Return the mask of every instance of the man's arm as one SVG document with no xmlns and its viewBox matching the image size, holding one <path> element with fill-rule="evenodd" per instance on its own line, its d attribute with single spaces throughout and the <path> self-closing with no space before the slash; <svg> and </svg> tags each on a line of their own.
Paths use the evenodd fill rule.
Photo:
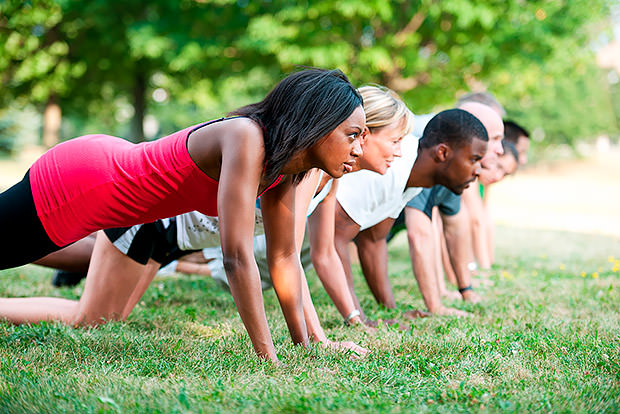
<svg viewBox="0 0 620 414">
<path fill-rule="evenodd" d="M 412 267 L 421 293 L 429 312 L 441 315 L 451 315 L 464 316 L 468 313 L 457 309 L 443 306 L 440 299 L 437 278 L 444 276 L 436 274 L 436 268 L 435 264 L 436 256 L 434 251 L 433 234 L 434 229 L 431 221 L 425 213 L 417 209 L 410 207 L 405 207 L 405 219 L 407 230 Z"/>
<path fill-rule="evenodd" d="M 468 265 L 470 258 L 470 247 L 467 242 L 470 233 L 468 217 L 465 211 L 461 210 L 456 215 L 441 215 L 446 243 L 451 265 L 455 275 L 459 289 L 471 287 L 472 283 L 472 277 Z M 469 289 L 461 292 L 464 300 L 475 303 L 480 301 L 480 298 L 473 290 Z"/>
<path fill-rule="evenodd" d="M 484 218 L 484 209 L 481 198 L 478 193 L 477 185 L 473 185 L 463 191 L 462 198 L 462 202 L 466 205 L 471 227 L 471 239 L 475 257 L 480 268 L 485 269 L 490 268 L 491 264 L 487 248 L 487 243 L 486 222 Z"/>
</svg>

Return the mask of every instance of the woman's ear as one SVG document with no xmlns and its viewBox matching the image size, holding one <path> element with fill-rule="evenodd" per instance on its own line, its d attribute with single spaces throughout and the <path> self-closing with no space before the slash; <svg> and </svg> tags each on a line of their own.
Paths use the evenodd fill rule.
<svg viewBox="0 0 620 414">
<path fill-rule="evenodd" d="M 361 144 L 364 145 L 366 142 L 370 133 L 369 127 L 365 126 L 363 131 L 362 132 L 360 139 Z"/>
</svg>

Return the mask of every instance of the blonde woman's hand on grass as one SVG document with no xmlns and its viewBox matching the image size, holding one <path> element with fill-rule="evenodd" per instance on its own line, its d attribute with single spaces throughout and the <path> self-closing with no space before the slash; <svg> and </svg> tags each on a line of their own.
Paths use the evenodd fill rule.
<svg viewBox="0 0 620 414">
<path fill-rule="evenodd" d="M 340 342 L 327 340 L 328 341 L 321 342 L 321 345 L 326 348 L 339 351 L 342 351 L 349 354 L 350 358 L 355 360 L 364 358 L 370 351 L 368 349 L 361 346 L 351 341 L 344 341 Z"/>
</svg>

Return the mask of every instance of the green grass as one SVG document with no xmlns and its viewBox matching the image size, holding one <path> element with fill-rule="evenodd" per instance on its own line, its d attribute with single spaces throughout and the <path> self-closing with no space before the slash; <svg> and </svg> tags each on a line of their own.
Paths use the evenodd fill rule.
<svg viewBox="0 0 620 414">
<path fill-rule="evenodd" d="M 19 327 L 0 322 L 0 412 L 56 413 L 61 412 L 143 412 L 147 413 L 224 412 L 287 412 L 332 411 L 349 413 L 404 412 L 616 412 L 620 409 L 620 275 L 609 256 L 620 256 L 620 239 L 564 233 L 500 228 L 498 232 L 498 265 L 491 279 L 495 285 L 478 289 L 486 300 L 481 304 L 447 303 L 475 313 L 473 319 L 433 318 L 414 321 L 409 332 L 386 327 L 373 335 L 342 327 L 341 319 L 314 275 L 309 275 L 316 308 L 330 338 L 338 340 L 351 339 L 373 350 L 363 361 L 354 361 L 341 354 L 314 347 L 308 350 L 292 346 L 274 293 L 266 292 L 266 307 L 278 353 L 285 366 L 279 369 L 256 359 L 230 296 L 218 289 L 212 280 L 193 276 L 156 279 L 126 323 L 110 323 L 96 329 L 72 329 L 54 323 Z M 400 309 L 391 312 L 377 307 L 358 274 L 358 293 L 370 315 L 395 318 L 410 307 L 423 308 L 423 303 L 412 276 L 404 238 L 400 235 L 391 246 L 390 271 Z M 51 295 L 77 298 L 82 288 L 52 290 L 49 271 L 32 266 L 2 272 L 0 296 Z"/>
</svg>

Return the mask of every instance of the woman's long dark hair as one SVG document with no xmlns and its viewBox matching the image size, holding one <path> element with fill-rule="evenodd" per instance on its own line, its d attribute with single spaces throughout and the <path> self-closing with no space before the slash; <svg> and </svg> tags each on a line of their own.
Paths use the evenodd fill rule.
<svg viewBox="0 0 620 414">
<path fill-rule="evenodd" d="M 287 76 L 274 87 L 261 102 L 248 105 L 233 111 L 228 115 L 240 115 L 249 117 L 263 126 L 265 153 L 265 179 L 270 182 L 276 179 L 285 164 L 298 152 L 307 149 L 318 142 L 332 131 L 341 123 L 348 118 L 357 107 L 363 104 L 362 98 L 341 70 L 306 69 Z M 302 181 L 306 171 L 295 175 L 294 182 Z"/>
</svg>

